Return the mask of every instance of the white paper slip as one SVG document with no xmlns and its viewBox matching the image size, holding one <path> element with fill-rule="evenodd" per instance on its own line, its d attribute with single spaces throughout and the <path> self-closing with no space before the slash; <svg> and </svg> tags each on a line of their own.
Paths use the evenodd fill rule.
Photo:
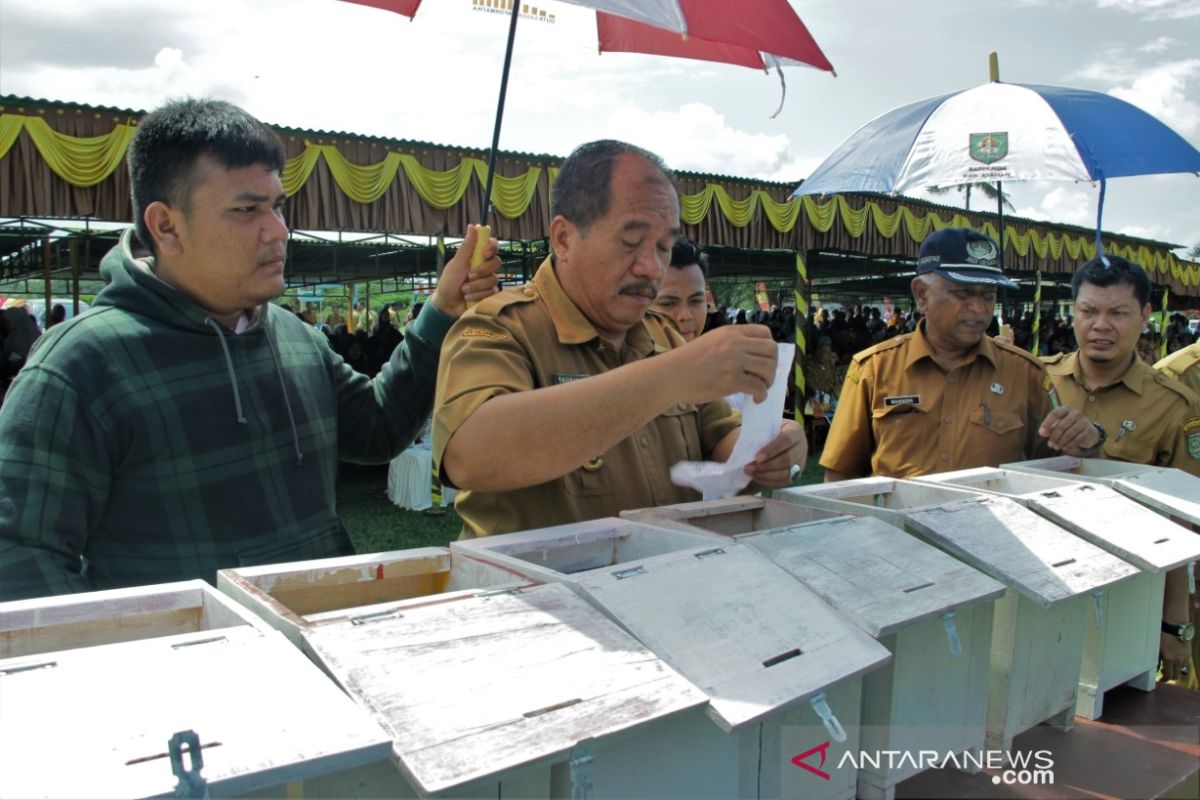
<svg viewBox="0 0 1200 800">
<path fill-rule="evenodd" d="M 766 398 L 761 404 L 749 399 L 743 408 L 741 429 L 733 451 L 726 462 L 680 462 L 672 466 L 670 473 L 673 483 L 701 491 L 705 500 L 721 499 L 735 495 L 749 483 L 751 477 L 745 473 L 744 467 L 753 461 L 756 454 L 779 433 L 795 349 L 795 344 L 779 344 L 775 376 Z"/>
</svg>

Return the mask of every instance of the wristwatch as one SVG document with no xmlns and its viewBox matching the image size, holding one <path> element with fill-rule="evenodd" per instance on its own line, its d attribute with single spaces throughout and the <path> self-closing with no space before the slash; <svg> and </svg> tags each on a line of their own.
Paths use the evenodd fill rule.
<svg viewBox="0 0 1200 800">
<path fill-rule="evenodd" d="M 1183 642 L 1187 643 L 1192 641 L 1194 637 L 1194 627 L 1191 623 L 1177 624 L 1162 621 L 1161 625 L 1161 629 L 1163 633 L 1174 635 Z"/>
</svg>

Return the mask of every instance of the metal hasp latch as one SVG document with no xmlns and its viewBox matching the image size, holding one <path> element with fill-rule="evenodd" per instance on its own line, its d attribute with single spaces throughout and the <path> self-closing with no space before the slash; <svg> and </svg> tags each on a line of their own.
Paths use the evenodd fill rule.
<svg viewBox="0 0 1200 800">
<path fill-rule="evenodd" d="M 168 750 L 172 772 L 179 780 L 173 796 L 180 798 L 210 798 L 207 782 L 201 775 L 203 759 L 199 737 L 193 729 L 174 733 L 169 741 Z M 183 763 L 185 750 L 190 756 L 192 766 L 186 770 Z"/>
<path fill-rule="evenodd" d="M 1103 630 L 1104 626 L 1103 607 L 1103 602 L 1104 594 L 1103 590 L 1098 590 L 1093 593 L 1096 624 L 1097 629 Z"/>
<path fill-rule="evenodd" d="M 840 743 L 846 741 L 847 734 L 828 704 L 824 692 L 818 692 L 809 700 L 814 711 L 821 719 L 827 731 L 833 740 Z"/>
<path fill-rule="evenodd" d="M 943 613 L 942 618 L 948 642 L 949 649 L 953 657 L 958 657 L 962 655 L 962 647 L 960 638 L 957 630 L 954 610 Z"/>
<path fill-rule="evenodd" d="M 591 776 L 591 765 L 594 759 L 588 741 L 577 743 L 572 749 L 569 756 L 569 763 L 572 786 L 572 800 L 588 800 L 591 796 L 592 789 Z"/>
</svg>

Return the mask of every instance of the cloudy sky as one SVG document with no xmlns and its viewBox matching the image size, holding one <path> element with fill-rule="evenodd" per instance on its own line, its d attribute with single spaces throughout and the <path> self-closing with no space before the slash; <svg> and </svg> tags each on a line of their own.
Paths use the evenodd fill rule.
<svg viewBox="0 0 1200 800">
<path fill-rule="evenodd" d="M 839 74 L 800 68 L 786 69 L 787 95 L 783 113 L 771 119 L 781 97 L 778 78 L 749 69 L 628 54 L 597 54 L 594 23 L 588 10 L 548 0 L 524 0 L 555 13 L 555 24 L 524 22 L 519 25 L 501 149 L 564 155 L 580 142 L 602 137 L 626 138 L 658 152 L 675 168 L 790 182 L 802 179 L 856 128 L 893 107 L 986 82 L 988 52 L 999 52 L 1001 77 L 1008 82 L 1072 86 L 1111 93 L 1146 109 L 1200 147 L 1200 3 L 1195 0 L 975 0 L 969 3 L 881 0 L 791 0 Z M 291 127 L 341 131 L 484 148 L 490 141 L 507 18 L 473 10 L 471 0 L 426 0 L 415 20 L 335 0 L 0 0 L 0 93 L 145 110 L 170 97 L 212 95 L 235 101 L 268 122 Z M 1200 177 L 1177 175 L 1113 180 L 1105 206 L 1105 229 L 1189 246 L 1200 244 Z M 1020 215 L 1065 223 L 1094 225 L 1097 191 L 1085 183 L 1008 184 Z"/>
</svg>

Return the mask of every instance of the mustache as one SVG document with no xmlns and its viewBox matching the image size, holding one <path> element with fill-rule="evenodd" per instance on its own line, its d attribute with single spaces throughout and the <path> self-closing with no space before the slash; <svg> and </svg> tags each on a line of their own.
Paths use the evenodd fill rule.
<svg viewBox="0 0 1200 800">
<path fill-rule="evenodd" d="M 618 293 L 622 295 L 630 295 L 645 296 L 653 300 L 658 294 L 659 288 L 656 282 L 649 279 L 639 279 L 620 286 Z"/>
</svg>

